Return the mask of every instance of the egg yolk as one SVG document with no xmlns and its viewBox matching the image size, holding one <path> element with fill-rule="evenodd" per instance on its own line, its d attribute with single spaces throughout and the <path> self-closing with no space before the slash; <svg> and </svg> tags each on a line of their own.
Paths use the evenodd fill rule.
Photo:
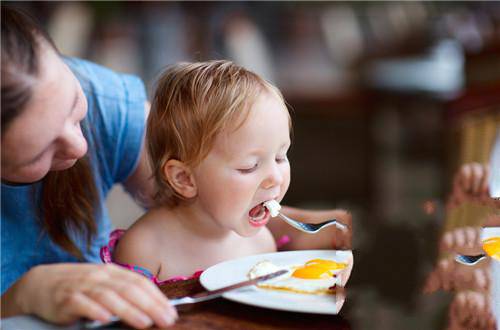
<svg viewBox="0 0 500 330">
<path fill-rule="evenodd" d="M 500 237 L 492 237 L 483 241 L 483 249 L 486 253 L 486 254 L 495 259 L 500 260 Z"/>
<path fill-rule="evenodd" d="M 329 278 L 334 276 L 334 270 L 342 269 L 346 267 L 346 263 L 338 263 L 331 260 L 317 259 L 306 262 L 304 266 L 297 269 L 293 272 L 292 277 L 307 279 L 318 279 Z"/>
</svg>

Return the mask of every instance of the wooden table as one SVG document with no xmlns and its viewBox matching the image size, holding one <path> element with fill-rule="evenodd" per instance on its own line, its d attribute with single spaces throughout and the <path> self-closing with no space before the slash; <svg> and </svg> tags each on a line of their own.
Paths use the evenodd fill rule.
<svg viewBox="0 0 500 330">
<path fill-rule="evenodd" d="M 171 329 L 201 329 L 276 329 L 350 329 L 349 323 L 343 317 L 336 315 L 327 315 L 286 312 L 250 306 L 230 301 L 222 298 L 192 305 L 179 306 L 179 318 L 177 322 Z M 160 288 L 168 297 L 173 298 L 181 297 L 187 295 L 191 295 L 204 290 L 198 280 L 189 280 L 165 285 Z"/>
<path fill-rule="evenodd" d="M 237 303 L 221 298 L 192 305 L 178 306 L 179 316 L 177 323 L 168 329 L 177 330 L 181 329 L 190 330 L 203 330 L 208 329 L 212 330 L 253 329 L 331 329 L 350 329 L 349 323 L 342 316 L 287 312 L 255 307 Z M 78 322 L 67 326 L 60 326 L 46 322 L 32 315 L 22 315 L 1 320 L 0 326 L 1 330 L 82 330 L 82 323 Z M 160 288 L 169 298 L 174 298 L 197 293 L 204 290 L 198 280 L 187 280 L 166 285 Z M 116 324 L 105 328 L 101 330 L 129 330 L 130 328 L 123 324 Z"/>
</svg>

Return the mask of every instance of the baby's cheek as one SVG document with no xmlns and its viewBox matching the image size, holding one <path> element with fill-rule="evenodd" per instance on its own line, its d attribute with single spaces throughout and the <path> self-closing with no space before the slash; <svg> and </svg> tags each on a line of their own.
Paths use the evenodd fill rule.
<svg viewBox="0 0 500 330">
<path fill-rule="evenodd" d="M 289 172 L 285 174 L 285 178 L 281 187 L 281 191 L 282 197 L 285 195 L 289 187 L 291 179 L 290 176 L 290 171 L 287 171 Z"/>
</svg>

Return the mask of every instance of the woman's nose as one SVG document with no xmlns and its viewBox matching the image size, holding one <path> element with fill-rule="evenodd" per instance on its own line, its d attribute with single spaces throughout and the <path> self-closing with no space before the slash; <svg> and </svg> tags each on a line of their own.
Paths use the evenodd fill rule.
<svg viewBox="0 0 500 330">
<path fill-rule="evenodd" d="M 263 182 L 262 181 L 262 186 L 264 189 L 268 189 L 272 188 L 276 186 L 280 186 L 282 184 L 283 180 L 283 176 L 280 170 L 279 170 L 278 166 L 274 165 L 272 165 L 270 171 Z"/>
<path fill-rule="evenodd" d="M 64 131 L 60 139 L 61 141 L 61 145 L 58 154 L 58 158 L 69 159 L 78 159 L 82 157 L 86 154 L 87 150 L 87 142 L 83 134 L 81 129 L 80 124 L 72 125 L 67 126 Z"/>
</svg>

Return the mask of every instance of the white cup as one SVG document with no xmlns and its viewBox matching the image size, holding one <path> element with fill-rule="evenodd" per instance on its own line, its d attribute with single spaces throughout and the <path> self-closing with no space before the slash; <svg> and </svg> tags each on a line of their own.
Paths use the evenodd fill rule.
<svg viewBox="0 0 500 330">
<path fill-rule="evenodd" d="M 496 328 L 500 330 L 500 261 L 491 257 L 491 300 L 492 312 L 496 319 Z M 500 227 L 484 227 L 481 231 L 481 241 L 485 240 L 492 237 L 500 237 Z"/>
</svg>

